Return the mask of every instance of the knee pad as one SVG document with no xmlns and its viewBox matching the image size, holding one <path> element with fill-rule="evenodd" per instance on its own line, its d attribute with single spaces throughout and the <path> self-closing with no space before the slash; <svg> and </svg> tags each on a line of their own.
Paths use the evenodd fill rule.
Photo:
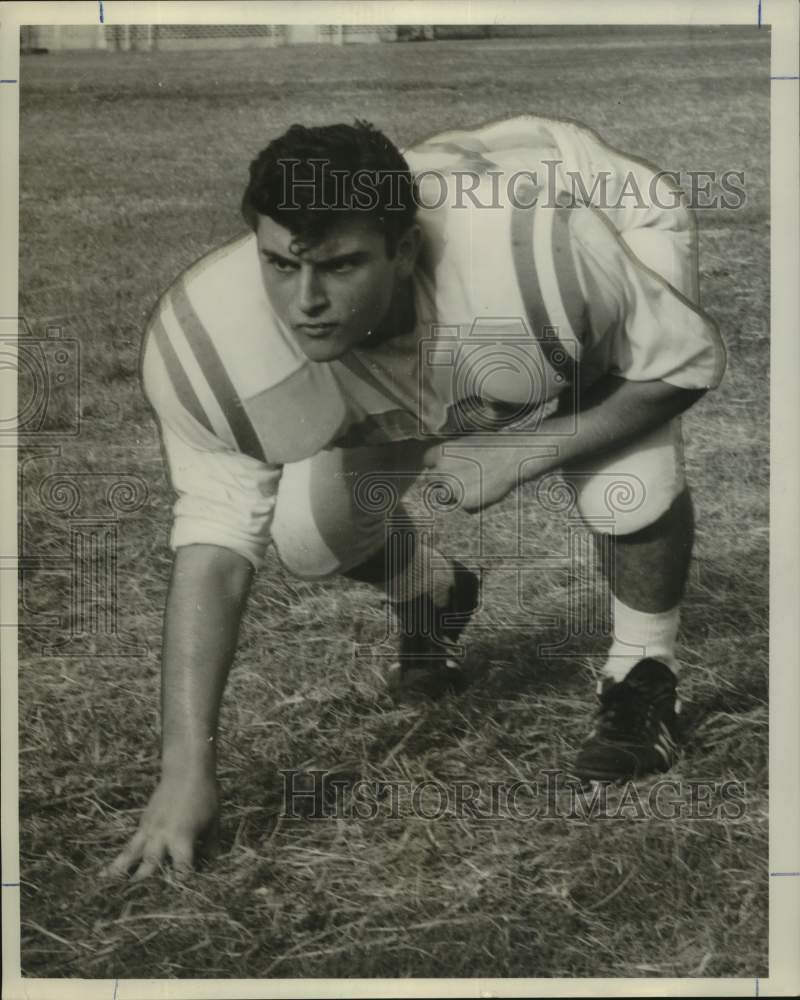
<svg viewBox="0 0 800 1000">
<path fill-rule="evenodd" d="M 274 521 L 272 527 L 272 538 L 278 555 L 285 568 L 294 576 L 309 580 L 322 579 L 342 571 L 339 561 L 315 530 L 313 525 L 298 519 L 292 521 L 286 520 Z"/>
<path fill-rule="evenodd" d="M 623 535 L 632 534 L 654 523 L 667 511 L 686 486 L 684 471 L 681 423 L 679 416 L 619 452 L 595 463 L 582 463 L 582 468 L 570 467 L 562 472 L 571 496 L 572 506 L 595 532 Z"/>
<path fill-rule="evenodd" d="M 285 466 L 276 501 L 271 531 L 276 550 L 285 568 L 294 575 L 309 580 L 326 578 L 349 570 L 361 564 L 383 546 L 384 538 L 383 518 L 368 518 L 352 504 L 352 486 L 347 478 L 325 468 L 326 455 L 308 461 Z"/>
<path fill-rule="evenodd" d="M 567 478 L 576 493 L 576 507 L 582 518 L 592 530 L 599 533 L 621 535 L 633 534 L 654 523 L 669 509 L 678 494 L 674 482 L 651 480 L 647 483 L 633 473 L 603 473 L 605 474 L 573 475 Z"/>
<path fill-rule="evenodd" d="M 284 466 L 276 501 L 271 529 L 272 538 L 281 561 L 287 570 L 294 575 L 304 579 L 320 579 L 334 574 L 340 570 L 339 559 L 326 542 L 317 526 L 311 492 L 311 461 Z"/>
</svg>

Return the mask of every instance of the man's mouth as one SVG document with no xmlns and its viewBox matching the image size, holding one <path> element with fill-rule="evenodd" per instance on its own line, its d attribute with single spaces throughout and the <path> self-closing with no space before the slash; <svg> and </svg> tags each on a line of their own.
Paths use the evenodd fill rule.
<svg viewBox="0 0 800 1000">
<path fill-rule="evenodd" d="M 312 323 L 296 324 L 295 328 L 307 336 L 314 338 L 319 338 L 332 334 L 338 327 L 338 323 Z"/>
</svg>

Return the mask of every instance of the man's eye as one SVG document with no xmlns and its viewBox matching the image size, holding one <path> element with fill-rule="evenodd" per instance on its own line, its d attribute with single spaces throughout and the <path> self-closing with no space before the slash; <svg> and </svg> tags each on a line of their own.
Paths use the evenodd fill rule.
<svg viewBox="0 0 800 1000">
<path fill-rule="evenodd" d="M 264 260 L 270 267 L 279 273 L 286 274 L 296 270 L 296 266 L 293 262 L 270 256 L 264 254 Z"/>
<path fill-rule="evenodd" d="M 336 273 L 345 273 L 350 271 L 355 267 L 355 263 L 350 260 L 342 260 L 334 262 L 330 266 L 330 270 Z"/>
</svg>

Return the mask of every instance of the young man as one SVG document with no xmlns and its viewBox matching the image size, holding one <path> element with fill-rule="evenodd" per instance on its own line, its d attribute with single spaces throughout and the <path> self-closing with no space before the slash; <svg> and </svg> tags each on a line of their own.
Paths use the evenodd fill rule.
<svg viewBox="0 0 800 1000">
<path fill-rule="evenodd" d="M 478 578 L 458 562 L 433 553 L 403 518 L 399 499 L 419 475 L 432 475 L 451 485 L 465 510 L 483 510 L 522 484 L 559 469 L 572 485 L 579 511 L 599 536 L 615 598 L 615 638 L 607 660 L 597 726 L 582 748 L 574 770 L 582 779 L 622 779 L 668 768 L 675 759 L 676 633 L 692 543 L 692 506 L 681 463 L 679 414 L 720 379 L 725 360 L 716 327 L 697 307 L 693 225 L 673 186 L 650 166 L 616 152 L 576 125 L 529 117 L 429 139 L 403 157 L 383 135 L 365 123 L 309 129 L 294 126 L 264 149 L 251 166 L 242 212 L 253 232 L 201 259 L 164 294 L 151 319 L 143 360 L 144 387 L 156 411 L 177 499 L 171 543 L 176 552 L 164 628 L 162 776 L 133 838 L 110 868 L 144 878 L 169 857 L 179 869 L 191 865 L 198 843 L 215 835 L 218 815 L 215 742 L 218 713 L 251 580 L 271 540 L 288 570 L 307 579 L 341 574 L 385 587 L 403 629 L 399 662 L 391 677 L 396 690 L 437 694 L 456 685 L 458 670 L 447 650 L 478 604 Z M 401 536 L 387 530 L 387 512 L 369 493 L 377 482 L 396 497 L 390 526 L 402 522 Z M 608 521 L 608 486 L 617 481 L 636 494 Z"/>
</svg>

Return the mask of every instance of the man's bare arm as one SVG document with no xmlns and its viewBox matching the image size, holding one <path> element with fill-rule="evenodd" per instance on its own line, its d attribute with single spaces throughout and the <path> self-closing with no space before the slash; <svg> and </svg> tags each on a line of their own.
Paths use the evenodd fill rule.
<svg viewBox="0 0 800 1000">
<path fill-rule="evenodd" d="M 635 382 L 608 375 L 590 389 L 582 400 L 576 423 L 572 416 L 555 416 L 545 419 L 537 431 L 530 434 L 502 433 L 502 447 L 485 447 L 492 442 L 490 438 L 474 435 L 446 442 L 447 455 L 442 455 L 441 445 L 434 446 L 426 455 L 426 464 L 459 480 L 463 494 L 462 505 L 467 511 L 475 511 L 498 502 L 522 482 L 532 480 L 587 456 L 594 458 L 622 448 L 683 412 L 702 396 L 705 390 L 683 389 L 661 381 Z"/>
<path fill-rule="evenodd" d="M 112 875 L 123 874 L 137 865 L 134 878 L 138 880 L 150 875 L 169 857 L 178 870 L 188 869 L 194 861 L 197 845 L 209 853 L 215 850 L 219 812 L 219 797 L 216 776 L 216 733 L 222 697 L 237 644 L 240 623 L 253 576 L 252 564 L 235 552 L 213 545 L 190 545 L 177 550 L 166 606 L 162 660 L 162 768 L 160 781 L 143 814 L 136 834 L 107 870 Z"/>
<path fill-rule="evenodd" d="M 630 381 L 617 376 L 607 375 L 583 394 L 576 423 L 573 416 L 553 416 L 543 421 L 539 432 L 530 439 L 539 446 L 551 444 L 557 448 L 557 457 L 543 463 L 542 468 L 533 472 L 530 478 L 588 456 L 594 457 L 623 448 L 677 416 L 704 395 L 705 390 L 684 389 L 663 381 Z"/>
</svg>

